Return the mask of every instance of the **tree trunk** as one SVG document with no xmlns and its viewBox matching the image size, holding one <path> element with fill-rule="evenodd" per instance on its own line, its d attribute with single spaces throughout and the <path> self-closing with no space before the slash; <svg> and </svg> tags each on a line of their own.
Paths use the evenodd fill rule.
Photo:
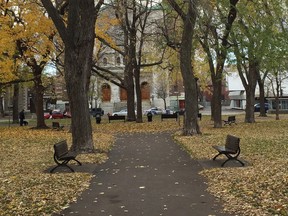
<svg viewBox="0 0 288 216">
<path fill-rule="evenodd" d="M 94 151 L 94 147 L 91 122 L 89 111 L 88 96 L 91 73 L 92 65 L 92 60 L 95 35 L 95 22 L 96 20 L 94 2 L 93 0 L 85 1 L 69 1 L 69 10 L 67 31 L 69 39 L 65 41 L 65 78 L 71 113 L 72 117 L 71 121 L 72 135 L 72 150 L 83 152 L 90 152 Z"/>
<path fill-rule="evenodd" d="M 68 19 L 66 23 L 64 23 L 62 18 L 50 0 L 41 0 L 41 1 L 48 12 L 54 23 L 65 45 L 65 67 L 64 65 L 65 78 L 72 117 L 71 119 L 72 137 L 72 150 L 83 152 L 90 152 L 94 150 L 91 121 L 89 112 L 88 95 L 92 65 L 92 60 L 95 36 L 95 24 L 97 15 L 105 0 L 99 0 L 95 6 L 95 0 L 89 0 L 81 1 L 77 0 L 69 1 Z"/>
<path fill-rule="evenodd" d="M 249 71 L 247 76 L 248 84 L 247 86 L 244 86 L 246 91 L 246 105 L 245 122 L 248 123 L 254 123 L 255 121 L 254 107 L 255 101 L 255 91 L 257 83 L 259 72 L 259 64 L 257 60 L 256 60 L 252 57 L 253 58 L 249 58 Z"/>
<path fill-rule="evenodd" d="M 137 103 L 137 117 L 136 121 L 137 123 L 141 123 L 143 122 L 142 113 L 142 97 L 140 81 L 140 69 L 138 66 L 135 70 L 135 74 L 134 72 L 135 78 L 136 95 Z"/>
<path fill-rule="evenodd" d="M 12 119 L 13 117 L 12 123 L 14 124 L 18 124 L 19 122 L 19 111 L 20 111 L 18 106 L 19 98 L 19 83 L 16 83 L 12 86 L 14 87 L 13 90 L 14 90 L 13 93 L 13 100 L 12 102 L 13 106 L 12 111 L 13 109 L 12 116 L 13 114 Z M 21 111 L 23 108 L 24 107 L 21 107 Z"/>
<path fill-rule="evenodd" d="M 221 128 L 222 126 L 222 104 L 222 72 L 218 71 L 216 77 L 221 77 L 221 78 L 217 78 L 214 80 L 212 80 L 213 87 L 212 104 L 212 110 L 211 110 L 214 122 L 214 128 Z"/>
<path fill-rule="evenodd" d="M 267 117 L 266 111 L 265 108 L 265 94 L 264 83 L 260 78 L 260 74 L 258 80 L 259 92 L 259 96 L 260 108 L 260 112 L 259 116 L 266 117 Z"/>
<path fill-rule="evenodd" d="M 245 121 L 247 123 L 253 123 L 255 122 L 254 111 L 255 95 L 255 89 L 248 87 L 250 88 L 246 89 L 246 98 Z"/>
<path fill-rule="evenodd" d="M 279 113 L 280 103 L 279 99 L 280 95 L 280 86 L 278 76 L 276 76 L 276 95 L 275 99 L 276 111 L 275 109 L 276 115 L 276 120 L 280 120 Z"/>
<path fill-rule="evenodd" d="M 194 33 L 194 29 L 196 20 L 196 12 L 195 3 L 189 0 L 188 7 L 188 11 L 186 16 L 184 20 L 184 26 L 182 34 L 182 41 L 180 51 L 180 66 L 185 88 L 185 119 L 183 131 L 183 135 L 193 135 L 200 134 L 200 128 L 198 122 L 198 109 L 197 86 L 196 81 L 194 73 L 191 62 L 192 56 L 192 42 Z"/>
<path fill-rule="evenodd" d="M 4 93 L 3 95 L 4 92 L 3 91 L 4 87 L 0 84 L 0 117 L 4 117 L 5 116 L 4 109 L 4 105 L 3 103 L 4 99 L 4 95 L 3 97 Z"/>
<path fill-rule="evenodd" d="M 4 111 L 3 98 L 5 98 L 1 95 L 1 91 L 0 94 L 0 117 L 4 117 L 5 115 Z"/>
<path fill-rule="evenodd" d="M 87 80 L 87 73 L 91 72 L 86 70 L 88 69 L 86 60 L 75 54 L 74 50 L 70 50 L 66 45 L 65 50 L 65 77 L 70 108 L 71 113 L 72 117 L 71 119 L 72 139 L 72 145 L 71 149 L 75 151 L 82 152 L 90 152 L 94 151 L 94 146 L 93 142 L 92 133 L 91 121 L 89 112 Z M 84 47 L 79 49 L 79 54 L 82 54 L 83 56 L 87 56 L 87 51 Z M 88 50 L 90 49 L 85 46 Z"/>
<path fill-rule="evenodd" d="M 44 67 L 38 66 L 39 65 L 34 65 L 32 69 L 33 70 L 34 82 L 34 92 L 35 106 L 37 119 L 37 123 L 36 128 L 48 128 L 45 123 L 44 115 L 43 104 L 44 88 L 42 84 L 41 74 Z"/>
<path fill-rule="evenodd" d="M 124 81 L 127 88 L 127 121 L 134 121 L 136 120 L 135 111 L 135 104 L 134 75 L 134 71 L 136 64 L 136 29 L 131 28 L 132 32 L 124 31 L 125 49 L 125 57 L 126 61 L 125 62 Z"/>
</svg>

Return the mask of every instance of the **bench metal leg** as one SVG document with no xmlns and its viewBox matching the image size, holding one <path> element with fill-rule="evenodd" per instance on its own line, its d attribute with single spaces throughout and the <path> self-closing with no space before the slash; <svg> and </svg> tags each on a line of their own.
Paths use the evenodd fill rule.
<svg viewBox="0 0 288 216">
<path fill-rule="evenodd" d="M 82 165 L 81 162 L 76 159 L 71 159 L 77 162 L 80 167 Z"/>
<path fill-rule="evenodd" d="M 222 168 L 225 164 L 225 163 L 229 161 L 230 160 L 235 160 L 239 162 L 242 166 L 246 166 L 245 165 L 243 162 L 236 158 L 232 157 L 230 158 L 229 158 L 222 163 L 221 166 Z"/>
<path fill-rule="evenodd" d="M 73 172 L 75 172 L 73 168 L 71 168 L 68 164 L 69 161 L 72 160 L 76 161 L 80 167 L 82 165 L 81 162 L 76 159 L 70 159 L 70 160 L 66 160 L 61 163 L 60 164 L 57 160 L 55 161 L 57 164 L 58 165 L 54 167 L 50 172 L 51 173 L 57 168 L 61 166 L 64 166 L 68 168 Z"/>
<path fill-rule="evenodd" d="M 72 169 L 69 165 L 68 167 L 67 163 L 63 163 L 59 164 L 53 168 L 50 172 L 50 173 L 54 173 L 52 172 L 57 168 L 61 166 L 64 166 L 68 168 L 73 172 L 75 172 L 74 169 Z"/>
<path fill-rule="evenodd" d="M 213 157 L 213 161 L 214 160 L 219 156 L 223 154 L 224 153 L 218 153 L 217 155 Z"/>
<path fill-rule="evenodd" d="M 245 164 L 241 161 L 238 159 L 238 155 L 240 154 L 237 154 L 237 155 L 233 157 L 232 155 L 219 152 L 216 156 L 213 157 L 213 161 L 214 160 L 219 156 L 223 154 L 228 158 L 221 164 L 221 167 L 223 167 L 226 163 L 227 162 L 230 160 L 235 160 L 239 162 L 242 166 L 245 166 Z"/>
</svg>

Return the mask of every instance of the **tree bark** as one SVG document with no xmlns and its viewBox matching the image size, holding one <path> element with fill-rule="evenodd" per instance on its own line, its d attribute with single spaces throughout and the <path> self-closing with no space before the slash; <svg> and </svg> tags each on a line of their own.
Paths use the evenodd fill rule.
<svg viewBox="0 0 288 216">
<path fill-rule="evenodd" d="M 89 111 L 87 81 L 87 74 L 84 73 L 84 68 L 82 67 L 84 63 L 83 60 L 79 59 L 79 56 L 75 55 L 74 50 L 70 50 L 66 44 L 65 49 L 65 76 L 67 91 L 72 118 L 71 118 L 72 144 L 72 150 L 76 151 L 85 152 L 93 152 L 94 148 L 92 133 L 91 121 Z M 86 56 L 85 53 L 85 49 L 79 49 L 79 54 L 82 53 Z M 79 62 L 76 65 L 75 62 Z"/>
<path fill-rule="evenodd" d="M 194 33 L 194 29 L 196 20 L 196 5 L 195 1 L 189 1 L 188 6 L 188 11 L 184 20 L 184 25 L 183 29 L 182 36 L 180 51 L 180 66 L 185 88 L 185 119 L 183 131 L 183 135 L 193 135 L 200 134 L 200 128 L 198 122 L 198 99 L 196 79 L 194 73 L 191 62 L 192 58 L 192 42 Z"/>
<path fill-rule="evenodd" d="M 12 86 L 14 87 L 13 90 L 13 100 L 12 102 L 13 106 L 12 119 L 13 117 L 12 123 L 15 124 L 19 123 L 19 110 L 18 106 L 19 96 L 19 83 L 16 83 Z M 21 110 L 23 109 L 22 107 Z"/>
<path fill-rule="evenodd" d="M 212 116 L 214 122 L 214 126 L 215 128 L 219 128 L 222 127 L 222 71 L 220 72 L 219 68 L 217 73 L 216 71 L 216 76 L 221 78 L 215 78 L 212 83 L 213 87 L 212 104 L 211 108 Z M 216 70 L 217 72 L 217 69 Z"/>
<path fill-rule="evenodd" d="M 136 104 L 137 110 L 137 116 L 136 121 L 137 123 L 141 123 L 143 122 L 142 113 L 142 95 L 140 81 L 140 68 L 137 66 L 135 70 L 135 74 L 134 72 L 135 78 L 135 86 L 136 92 L 137 106 Z"/>
<path fill-rule="evenodd" d="M 257 83 L 259 72 L 259 65 L 258 61 L 251 56 L 249 59 L 249 71 L 247 75 L 248 85 L 245 85 L 244 87 L 246 91 L 246 105 L 245 122 L 248 123 L 254 123 L 255 121 L 254 107 L 255 101 L 255 91 Z"/>
<path fill-rule="evenodd" d="M 211 107 L 212 117 L 214 121 L 214 127 L 217 128 L 222 127 L 222 118 L 221 114 L 222 112 L 221 108 L 222 98 L 222 80 L 224 65 L 225 61 L 227 57 L 227 51 L 230 46 L 228 39 L 232 30 L 232 27 L 237 15 L 236 5 L 240 0 L 229 0 L 229 10 L 226 18 L 223 24 L 225 27 L 221 33 L 218 26 L 214 26 L 210 23 L 206 23 L 207 29 L 204 33 L 204 38 L 206 41 L 201 42 L 202 47 L 204 44 L 204 50 L 207 54 L 208 59 L 211 72 L 211 77 L 213 89 L 212 103 Z M 216 56 L 216 70 L 212 69 L 211 68 L 214 65 L 212 56 L 209 47 L 208 38 L 208 34 L 211 34 L 213 39 L 212 44 L 210 47 L 215 50 Z M 213 19 L 213 17 L 210 18 Z M 212 73 L 215 72 L 215 74 Z"/>
<path fill-rule="evenodd" d="M 261 79 L 259 74 L 258 84 L 259 88 L 259 96 L 260 108 L 260 112 L 259 116 L 266 117 L 267 117 L 266 111 L 265 108 L 265 94 L 264 83 Z"/>
<path fill-rule="evenodd" d="M 83 152 L 90 152 L 94 150 L 91 121 L 89 112 L 88 97 L 90 79 L 92 66 L 92 59 L 95 35 L 95 24 L 97 15 L 101 6 L 104 2 L 104 0 L 99 0 L 96 6 L 94 0 L 73 0 L 69 1 L 69 9 L 68 13 L 67 28 L 62 18 L 50 0 L 41 0 L 44 6 L 48 12 L 54 23 L 65 45 L 65 64 L 64 68 L 65 78 L 72 117 L 71 119 L 72 137 L 72 150 Z"/>
<path fill-rule="evenodd" d="M 131 26 L 129 26 L 128 15 L 127 1 L 123 1 L 121 5 L 121 11 L 125 13 L 123 14 L 122 15 L 122 27 L 124 34 L 124 61 L 125 65 L 124 76 L 124 82 L 126 87 L 127 93 L 127 121 L 134 121 L 136 120 L 135 111 L 135 98 L 134 71 L 136 64 L 136 33 L 135 20 L 133 17 Z M 132 15 L 135 16 L 135 14 Z"/>
<path fill-rule="evenodd" d="M 42 82 L 41 75 L 44 67 L 42 66 L 35 65 L 35 68 L 33 69 L 34 83 L 34 93 L 35 105 L 37 120 L 37 124 L 36 128 L 48 128 L 45 123 L 44 115 L 43 104 L 44 88 Z"/>
</svg>

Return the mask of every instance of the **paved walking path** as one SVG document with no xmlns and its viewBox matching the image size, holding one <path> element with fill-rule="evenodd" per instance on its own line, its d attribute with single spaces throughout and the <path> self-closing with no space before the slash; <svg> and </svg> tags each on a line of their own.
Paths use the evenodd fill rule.
<svg viewBox="0 0 288 216">
<path fill-rule="evenodd" d="M 115 147 L 110 153 L 110 159 L 104 164 L 97 166 L 95 171 L 95 175 L 88 190 L 84 191 L 76 203 L 71 204 L 70 207 L 61 212 L 61 215 L 71 215 L 120 216 L 138 216 L 142 215 L 149 216 L 156 216 L 160 215 L 167 216 L 228 216 L 228 214 L 220 213 L 222 208 L 215 198 L 205 191 L 206 189 L 205 179 L 196 173 L 202 169 L 198 162 L 194 160 L 176 144 L 171 137 L 171 133 L 166 133 L 145 134 L 143 133 L 118 136 Z"/>
</svg>

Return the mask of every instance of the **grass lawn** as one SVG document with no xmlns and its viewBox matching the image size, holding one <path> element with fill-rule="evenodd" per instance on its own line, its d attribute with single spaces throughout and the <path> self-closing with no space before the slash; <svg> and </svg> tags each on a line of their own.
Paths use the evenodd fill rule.
<svg viewBox="0 0 288 216">
<path fill-rule="evenodd" d="M 202 135 L 190 137 L 174 136 L 175 140 L 189 152 L 193 158 L 201 160 L 210 160 L 217 152 L 210 146 L 215 145 L 224 145 L 226 134 L 232 134 L 241 138 L 241 151 L 240 158 L 250 163 L 246 166 L 203 169 L 201 174 L 207 177 L 209 190 L 214 195 L 224 200 L 225 208 L 230 209 L 240 215 L 288 215 L 288 173 L 287 169 L 288 161 L 287 157 L 288 147 L 288 116 L 283 115 L 279 117 L 284 120 L 275 121 L 272 115 L 265 118 L 256 117 L 257 123 L 253 124 L 243 124 L 243 116 L 236 115 L 238 125 L 226 126 L 220 129 L 215 129 L 208 116 L 204 116 L 200 122 Z M 33 130 L 29 128 L 36 122 L 30 121 L 28 127 L 22 127 L 16 126 L 8 127 L 8 124 L 1 124 L 0 129 L 0 183 L 0 215 L 49 215 L 60 210 L 76 199 L 83 190 L 87 188 L 92 177 L 91 173 L 59 173 L 51 174 L 44 171 L 55 165 L 53 158 L 53 144 L 63 139 L 67 139 L 68 144 L 71 143 L 71 134 L 67 132 L 71 121 L 66 119 L 58 121 L 65 126 L 63 131 L 43 130 Z M 100 149 L 102 153 L 94 154 L 82 154 L 77 157 L 82 163 L 101 163 L 108 159 L 108 152 L 112 147 L 115 133 L 154 132 L 181 128 L 182 126 L 172 119 L 161 121 L 159 117 L 154 116 L 152 122 L 147 122 L 140 124 L 130 122 L 116 121 L 109 123 L 105 117 L 100 124 L 96 124 L 93 118 L 94 143 L 96 148 Z M 51 127 L 51 120 L 47 120 L 47 125 Z"/>
</svg>

